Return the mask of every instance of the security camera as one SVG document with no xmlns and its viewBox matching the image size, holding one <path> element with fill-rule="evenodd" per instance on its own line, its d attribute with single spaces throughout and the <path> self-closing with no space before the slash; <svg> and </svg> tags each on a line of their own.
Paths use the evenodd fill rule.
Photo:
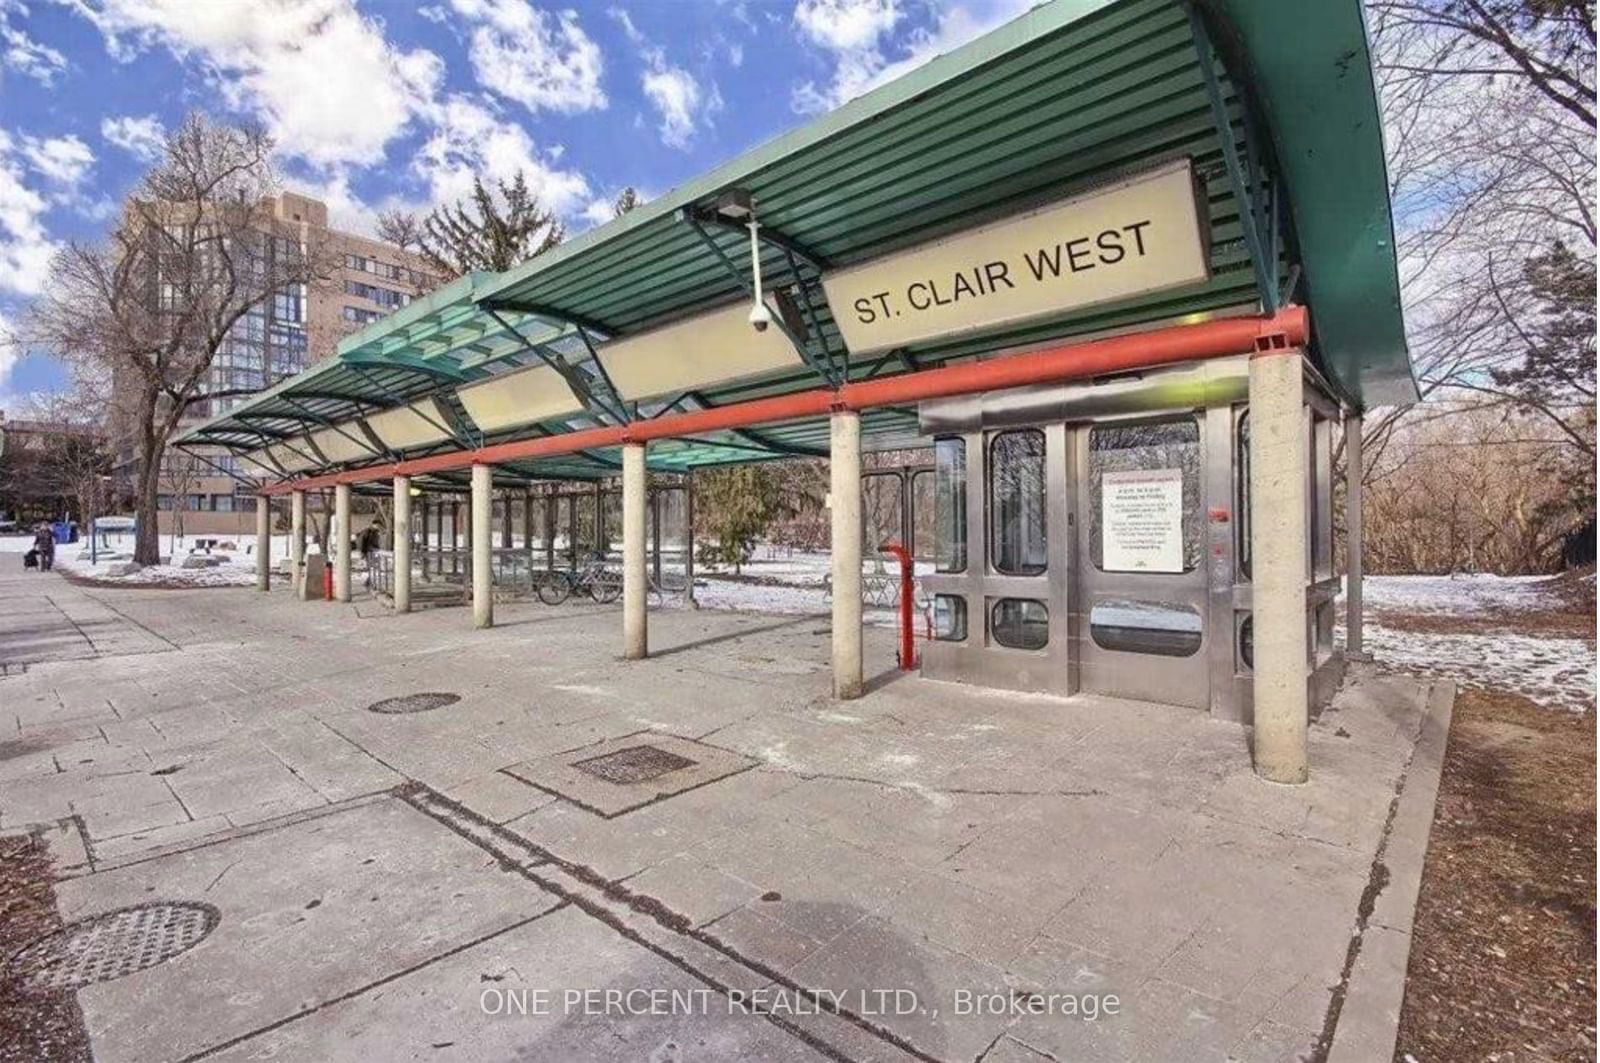
<svg viewBox="0 0 1600 1063">
<path fill-rule="evenodd" d="M 758 302 L 752 308 L 748 316 L 749 324 L 758 332 L 765 332 L 772 323 L 773 317 L 765 302 Z"/>
<path fill-rule="evenodd" d="M 765 332 L 772 322 L 772 315 L 765 303 L 762 292 L 762 282 L 758 223 L 752 213 L 747 224 L 750 236 L 750 244 L 753 284 L 753 304 L 747 320 L 757 332 Z"/>
</svg>

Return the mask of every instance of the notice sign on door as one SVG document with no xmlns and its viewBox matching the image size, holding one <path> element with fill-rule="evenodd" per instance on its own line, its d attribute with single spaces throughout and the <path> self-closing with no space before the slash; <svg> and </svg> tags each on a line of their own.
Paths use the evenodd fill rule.
<svg viewBox="0 0 1600 1063">
<path fill-rule="evenodd" d="M 1179 573 L 1184 570 L 1183 547 L 1183 471 L 1179 469 L 1155 469 L 1104 473 L 1102 477 L 1102 568 L 1106 571 L 1126 571 Z"/>
</svg>

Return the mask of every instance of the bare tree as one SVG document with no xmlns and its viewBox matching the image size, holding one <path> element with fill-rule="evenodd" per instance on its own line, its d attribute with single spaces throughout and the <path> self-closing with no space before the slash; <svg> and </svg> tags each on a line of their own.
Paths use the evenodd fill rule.
<svg viewBox="0 0 1600 1063">
<path fill-rule="evenodd" d="M 1543 436 L 1551 430 L 1592 466 L 1594 449 L 1593 374 L 1570 373 L 1572 365 L 1593 361 L 1595 218 L 1595 41 L 1593 0 L 1369 0 L 1384 120 L 1408 338 L 1423 398 L 1447 400 L 1440 408 L 1370 410 L 1365 425 L 1368 482 L 1406 470 L 1411 454 L 1388 449 L 1422 445 L 1414 429 L 1479 408 L 1518 426 L 1511 437 Z M 1511 461 L 1518 452 L 1491 433 L 1479 440 Z M 1552 465 L 1543 461 L 1529 474 L 1547 474 Z M 1590 263 L 1586 284 L 1574 264 Z"/>
<path fill-rule="evenodd" d="M 80 387 L 68 391 L 32 396 L 24 406 L 24 415 L 53 429 L 46 438 L 40 454 L 43 491 L 71 500 L 77 518 L 88 532 L 87 522 L 107 512 L 112 500 L 110 471 L 111 459 L 103 427 L 104 397 Z"/>
<path fill-rule="evenodd" d="M 247 314 L 300 287 L 324 282 L 332 275 L 332 257 L 313 229 L 275 217 L 269 198 L 277 190 L 269 137 L 257 128 L 229 126 L 194 113 L 168 135 L 162 155 L 128 199 L 107 241 L 69 243 L 54 261 L 46 294 L 35 304 L 30 318 L 37 342 L 111 381 L 117 398 L 112 425 L 137 456 L 134 496 L 138 524 L 133 558 L 144 565 L 158 561 L 157 500 L 162 463 L 171 436 L 197 403 L 250 393 L 276 374 L 269 364 L 249 386 L 209 388 L 211 370 L 221 348 Z M 263 363 L 272 348 L 261 344 Z"/>
</svg>

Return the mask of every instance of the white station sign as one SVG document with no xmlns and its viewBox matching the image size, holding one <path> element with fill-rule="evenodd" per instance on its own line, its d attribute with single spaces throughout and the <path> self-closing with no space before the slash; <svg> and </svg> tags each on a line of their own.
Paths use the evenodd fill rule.
<svg viewBox="0 0 1600 1063">
<path fill-rule="evenodd" d="M 1128 572 L 1181 573 L 1184 569 L 1183 546 L 1183 470 L 1178 468 L 1105 472 L 1101 482 L 1102 512 L 1102 567 L 1105 571 Z"/>
<path fill-rule="evenodd" d="M 1190 162 L 1182 160 L 1070 199 L 826 275 L 823 284 L 838 325 L 852 354 L 913 344 L 935 338 L 1026 321 L 1075 308 L 1201 282 L 1209 277 L 1208 238 Z"/>
</svg>

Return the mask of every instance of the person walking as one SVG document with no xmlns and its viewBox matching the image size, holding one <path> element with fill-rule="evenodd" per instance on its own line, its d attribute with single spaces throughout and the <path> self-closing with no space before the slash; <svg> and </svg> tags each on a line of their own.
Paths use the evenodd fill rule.
<svg viewBox="0 0 1600 1063">
<path fill-rule="evenodd" d="M 369 524 L 360 534 L 357 539 L 357 548 L 364 561 L 366 572 L 366 585 L 370 590 L 373 586 L 373 578 L 377 552 L 381 543 L 381 536 L 376 526 Z"/>
<path fill-rule="evenodd" d="M 54 534 L 49 524 L 42 523 L 37 526 L 34 541 L 34 548 L 37 553 L 40 572 L 52 570 L 55 545 Z"/>
</svg>

